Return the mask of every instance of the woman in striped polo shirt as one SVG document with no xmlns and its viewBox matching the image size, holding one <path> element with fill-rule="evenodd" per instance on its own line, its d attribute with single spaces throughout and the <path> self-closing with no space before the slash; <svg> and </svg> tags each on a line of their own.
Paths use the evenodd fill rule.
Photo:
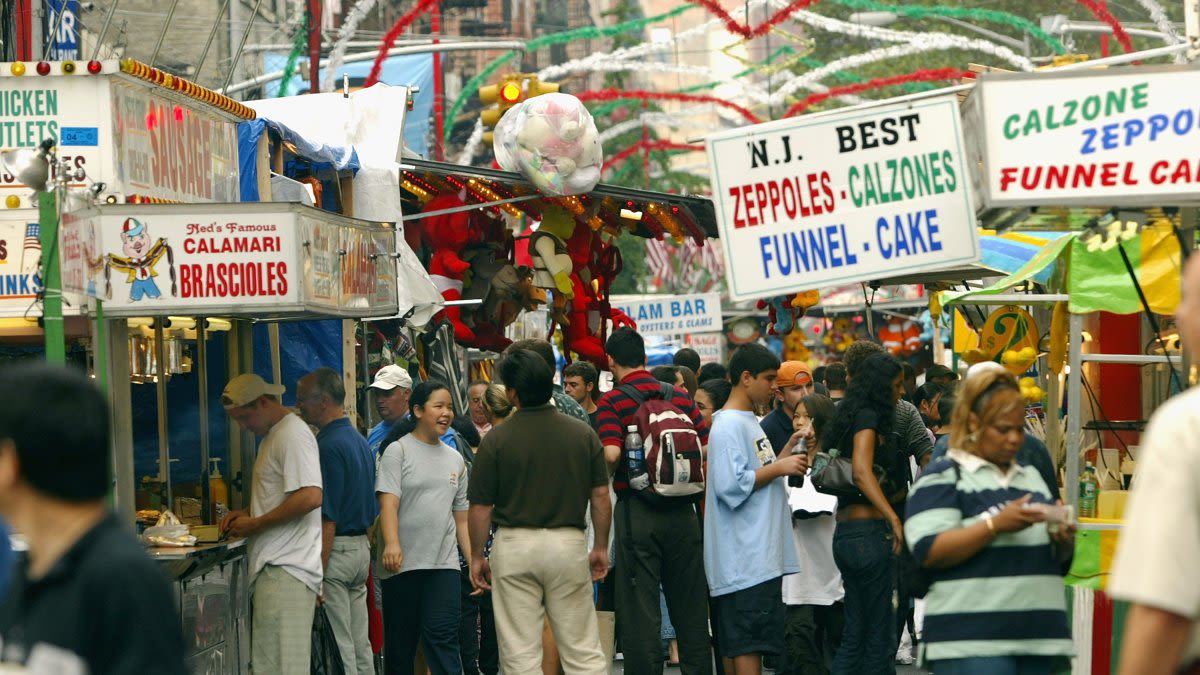
<svg viewBox="0 0 1200 675">
<path fill-rule="evenodd" d="M 1052 673 L 1073 650 L 1067 619 L 1061 574 L 1072 553 L 1074 524 L 1057 522 L 1050 490 L 1036 469 L 1014 461 L 1024 435 L 1024 404 L 1015 378 L 999 367 L 972 374 L 963 384 L 951 423 L 951 449 L 946 457 L 929 464 L 909 495 L 905 535 L 916 560 L 926 569 L 932 584 L 926 597 L 923 650 L 936 675 L 1039 675 Z"/>
</svg>

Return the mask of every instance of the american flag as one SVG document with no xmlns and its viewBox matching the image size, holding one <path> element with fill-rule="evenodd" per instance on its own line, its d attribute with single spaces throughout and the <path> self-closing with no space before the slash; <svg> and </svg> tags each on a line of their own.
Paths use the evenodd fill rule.
<svg viewBox="0 0 1200 675">
<path fill-rule="evenodd" d="M 26 229 L 24 241 L 21 270 L 23 274 L 32 274 L 36 273 L 40 260 L 41 251 L 40 236 L 40 223 L 28 223 Z"/>
</svg>

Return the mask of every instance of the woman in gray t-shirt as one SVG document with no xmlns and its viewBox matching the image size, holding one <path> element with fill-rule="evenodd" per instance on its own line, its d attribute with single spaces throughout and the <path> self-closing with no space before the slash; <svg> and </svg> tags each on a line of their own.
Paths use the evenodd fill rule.
<svg viewBox="0 0 1200 675">
<path fill-rule="evenodd" d="M 376 486 L 380 509 L 380 532 L 383 542 L 380 574 L 383 596 L 386 673 L 412 675 L 418 639 L 424 644 L 426 661 L 434 675 L 457 675 L 462 672 L 459 650 L 460 581 L 457 546 L 469 552 L 467 521 L 467 470 L 461 454 L 440 441 L 454 418 L 452 399 L 445 384 L 430 381 L 419 384 L 412 392 L 409 418 L 400 422 L 410 431 L 386 447 L 380 463 Z"/>
</svg>

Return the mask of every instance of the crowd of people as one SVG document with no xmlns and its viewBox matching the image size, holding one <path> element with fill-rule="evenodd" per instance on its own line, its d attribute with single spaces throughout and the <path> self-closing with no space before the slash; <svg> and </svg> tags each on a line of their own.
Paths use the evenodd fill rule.
<svg viewBox="0 0 1200 675">
<path fill-rule="evenodd" d="M 869 340 L 852 344 L 840 362 L 813 370 L 752 343 L 739 348 L 726 364 L 701 364 L 693 351 L 680 350 L 673 365 L 647 369 L 643 337 L 623 327 L 605 345 L 615 386 L 602 394 L 598 369 L 584 362 L 569 365 L 556 385 L 553 349 L 542 340 L 516 342 L 497 360 L 496 381 L 470 383 L 467 410 L 457 417 L 448 383 L 419 382 L 399 366 L 384 366 L 370 385 L 381 423 L 362 435 L 346 416 L 343 380 L 334 370 L 319 368 L 297 382 L 297 415 L 280 401 L 285 388 L 248 373 L 229 380 L 220 398 L 231 420 L 261 438 L 246 510 L 231 512 L 220 525 L 229 536 L 248 538 L 252 588 L 251 662 L 255 673 L 304 673 L 310 669 L 310 632 L 318 606 L 329 617 L 346 673 L 375 673 L 370 625 L 381 614 L 384 670 L 389 673 L 601 675 L 610 671 L 595 610 L 615 611 L 617 648 L 629 675 L 657 673 L 674 661 L 685 675 L 701 673 L 890 674 L 909 654 L 897 647 L 904 634 L 936 674 L 1060 673 L 1074 650 L 1060 581 L 1073 556 L 1074 522 L 1063 507 L 1047 448 L 1025 432 L 1025 406 L 1016 379 L 997 363 L 978 364 L 964 375 L 935 365 L 919 387 L 903 365 Z M 0 608 L 0 663 L 22 663 L 35 672 L 183 673 L 183 641 L 166 582 L 107 508 L 109 417 L 103 397 L 82 375 L 44 365 L 0 371 L 0 389 L 29 392 L 0 410 L 0 512 L 22 531 L 29 548 Z M 1129 673 L 1171 672 L 1184 659 L 1193 595 L 1172 595 L 1168 578 L 1133 577 L 1140 563 L 1124 548 L 1116 588 L 1136 601 L 1129 630 L 1162 645 L 1172 663 L 1154 671 L 1155 655 L 1139 647 L 1128 654 Z M 1151 514 L 1134 538 L 1171 570 L 1163 519 Z M 1187 412 L 1150 430 L 1183 450 L 1191 442 L 1174 427 L 1191 419 Z M 1155 465 L 1150 481 L 1195 480 Z M 913 625 L 913 603 L 924 597 L 924 626 Z M 1139 493 L 1134 518 L 1158 503 Z M 1200 285 L 1200 267 L 1191 264 L 1187 278 Z M 1192 321 L 1186 339 L 1200 339 Z"/>
</svg>

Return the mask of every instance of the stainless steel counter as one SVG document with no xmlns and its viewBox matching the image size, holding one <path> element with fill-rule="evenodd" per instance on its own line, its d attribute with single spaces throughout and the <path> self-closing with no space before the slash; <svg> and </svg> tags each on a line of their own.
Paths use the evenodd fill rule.
<svg viewBox="0 0 1200 675">
<path fill-rule="evenodd" d="M 248 561 L 245 539 L 187 547 L 157 547 L 148 549 L 148 554 L 157 561 L 165 574 L 172 579 L 188 652 L 187 661 L 190 672 L 200 675 L 230 675 L 248 672 L 249 658 L 248 628 L 249 624 Z"/>
</svg>

